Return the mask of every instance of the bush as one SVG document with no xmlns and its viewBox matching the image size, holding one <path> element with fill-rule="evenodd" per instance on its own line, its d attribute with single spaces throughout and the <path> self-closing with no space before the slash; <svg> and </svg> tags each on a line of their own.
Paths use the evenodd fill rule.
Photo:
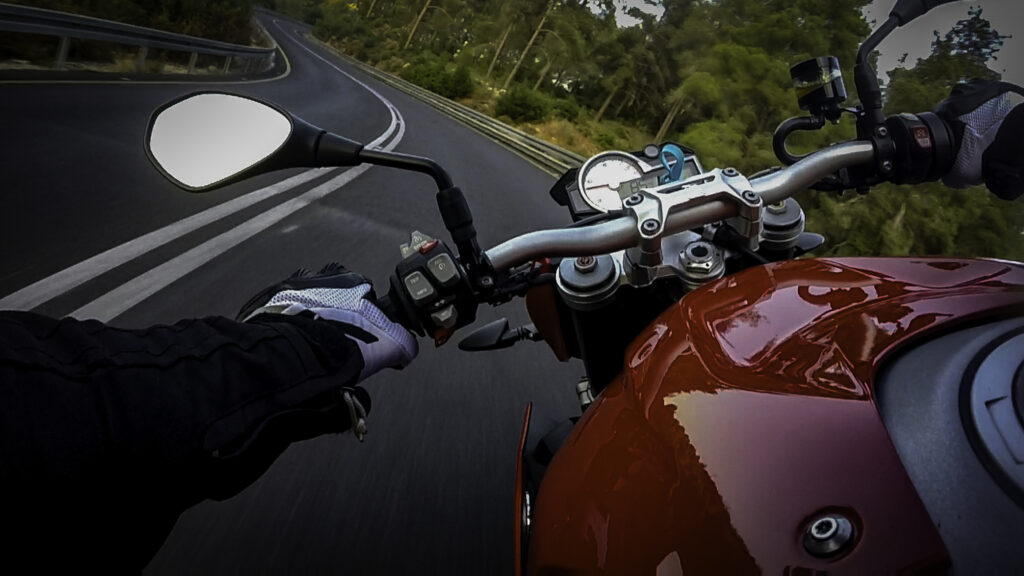
<svg viewBox="0 0 1024 576">
<path fill-rule="evenodd" d="M 604 129 L 599 129 L 599 130 L 594 139 L 603 149 L 611 149 L 616 147 L 616 136 L 612 133 Z"/>
<path fill-rule="evenodd" d="M 580 114 L 581 109 L 574 99 L 567 97 L 557 97 L 553 99 L 553 113 L 557 116 L 564 119 L 572 121 L 577 120 Z"/>
<path fill-rule="evenodd" d="M 439 93 L 451 99 L 466 98 L 473 94 L 473 84 L 469 68 L 464 64 L 459 66 L 452 72 L 446 72 L 442 79 L 441 91 Z"/>
<path fill-rule="evenodd" d="M 471 75 L 468 67 L 462 64 L 450 72 L 442 60 L 429 56 L 423 56 L 415 60 L 403 70 L 401 77 L 421 87 L 448 98 L 454 99 L 467 97 L 472 94 L 473 86 Z"/>
<path fill-rule="evenodd" d="M 351 5 L 346 5 L 338 3 L 325 4 L 321 17 L 316 22 L 313 28 L 314 36 L 323 40 L 330 40 L 334 39 L 345 41 L 356 38 L 364 38 L 368 32 L 366 26 L 356 10 L 352 9 Z"/>
<path fill-rule="evenodd" d="M 516 122 L 539 122 L 547 116 L 549 107 L 546 99 L 536 92 L 522 86 L 515 86 L 500 97 L 496 105 L 495 114 L 499 116 L 506 116 Z"/>
<path fill-rule="evenodd" d="M 376 63 L 377 68 L 386 72 L 397 74 L 399 74 L 405 65 L 405 61 L 396 56 L 391 56 L 391 57 L 381 60 Z"/>
</svg>

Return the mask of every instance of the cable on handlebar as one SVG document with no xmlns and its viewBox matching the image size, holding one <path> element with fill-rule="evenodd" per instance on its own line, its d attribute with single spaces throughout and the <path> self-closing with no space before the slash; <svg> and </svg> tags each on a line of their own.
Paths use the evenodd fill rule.
<svg viewBox="0 0 1024 576">
<path fill-rule="evenodd" d="M 627 215 L 624 210 L 618 209 L 620 210 L 611 210 L 607 212 L 585 218 L 571 224 L 566 228 L 576 228 L 583 227 L 618 218 Z"/>
<path fill-rule="evenodd" d="M 773 135 L 772 146 L 777 158 L 786 165 L 791 165 L 808 156 L 806 155 L 795 155 L 789 152 L 786 146 L 786 141 L 791 134 L 796 131 L 809 131 L 821 129 L 825 124 L 825 118 L 821 116 L 809 116 L 805 117 L 794 117 L 786 120 L 778 126 Z"/>
</svg>

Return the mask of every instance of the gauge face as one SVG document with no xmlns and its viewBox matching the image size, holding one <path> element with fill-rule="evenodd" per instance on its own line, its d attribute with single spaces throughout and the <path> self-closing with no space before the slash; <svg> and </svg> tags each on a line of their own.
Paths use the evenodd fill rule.
<svg viewBox="0 0 1024 576">
<path fill-rule="evenodd" d="M 595 209 L 605 212 L 622 208 L 622 200 L 639 190 L 639 184 L 643 176 L 643 172 L 637 160 L 631 155 L 621 152 L 607 152 L 593 157 L 581 168 L 579 179 L 579 188 L 584 200 Z"/>
</svg>

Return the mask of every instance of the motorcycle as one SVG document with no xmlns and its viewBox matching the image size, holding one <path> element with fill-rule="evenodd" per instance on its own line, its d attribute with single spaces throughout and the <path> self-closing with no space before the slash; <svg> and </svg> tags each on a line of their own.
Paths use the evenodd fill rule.
<svg viewBox="0 0 1024 576">
<path fill-rule="evenodd" d="M 546 342 L 557 359 L 581 358 L 587 375 L 576 384 L 583 417 L 553 424 L 527 407 L 517 457 L 514 542 L 517 573 L 823 573 L 936 572 L 953 567 L 993 573 L 1024 565 L 1018 545 L 1024 536 L 1024 264 L 994 260 L 937 258 L 799 258 L 822 245 L 824 237 L 804 230 L 804 214 L 793 194 L 808 187 L 822 191 L 863 190 L 881 182 L 916 183 L 938 179 L 953 166 L 954 131 L 934 113 L 882 115 L 882 94 L 867 57 L 887 34 L 944 1 L 898 0 L 890 18 L 859 48 L 855 78 L 862 105 L 844 110 L 845 90 L 836 58 L 816 58 L 791 69 L 801 106 L 810 115 L 785 121 L 776 131 L 773 148 L 785 166 L 748 177 L 731 168 L 705 170 L 693 149 L 668 141 L 636 152 L 604 151 L 562 176 L 551 190 L 552 199 L 569 210 L 574 222 L 568 228 L 530 232 L 483 251 L 478 244 L 470 206 L 445 170 L 430 159 L 373 149 L 315 127 L 271 104 L 229 94 L 200 92 L 169 103 L 154 113 L 147 136 L 149 158 L 166 177 L 197 193 L 279 168 L 373 164 L 427 173 L 438 185 L 437 205 L 454 245 L 414 231 L 378 304 L 391 318 L 440 345 L 474 321 L 479 304 L 503 305 L 522 297 L 534 324 L 511 329 L 506 319 L 479 328 L 458 344 L 465 351 L 495 350 L 526 340 Z M 786 139 L 797 130 L 816 130 L 845 114 L 856 117 L 858 138 L 799 157 L 787 150 Z"/>
</svg>

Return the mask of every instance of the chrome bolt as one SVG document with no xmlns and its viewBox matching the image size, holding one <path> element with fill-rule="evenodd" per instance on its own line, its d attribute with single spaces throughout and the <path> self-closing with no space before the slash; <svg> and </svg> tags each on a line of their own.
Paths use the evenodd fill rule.
<svg viewBox="0 0 1024 576">
<path fill-rule="evenodd" d="M 893 163 L 891 161 L 887 160 L 882 162 L 881 167 L 882 171 L 887 173 L 892 171 L 893 167 Z"/>
<path fill-rule="evenodd" d="M 735 168 L 729 167 L 723 170 L 724 175 L 731 177 L 737 176 L 739 173 Z"/>
<path fill-rule="evenodd" d="M 888 129 L 884 126 L 879 126 L 876 130 L 876 135 L 881 138 L 885 138 L 888 134 Z"/>
<path fill-rule="evenodd" d="M 596 268 L 596 259 L 592 256 L 584 256 L 576 259 L 574 263 L 574 267 L 576 271 L 585 274 L 593 272 Z"/>
<path fill-rule="evenodd" d="M 654 219 L 648 219 L 641 224 L 641 228 L 643 232 L 651 234 L 657 232 L 659 226 L 659 222 Z"/>
<path fill-rule="evenodd" d="M 811 536 L 816 540 L 821 541 L 825 541 L 833 537 L 838 532 L 839 526 L 838 522 L 833 517 L 825 517 L 819 519 L 813 523 L 810 529 Z"/>
<path fill-rule="evenodd" d="M 854 530 L 851 521 L 846 517 L 840 514 L 827 514 L 814 519 L 806 528 L 803 538 L 803 546 L 811 555 L 822 558 L 835 556 L 843 552 L 854 540 Z"/>
<path fill-rule="evenodd" d="M 760 198 L 758 195 L 751 190 L 747 190 L 742 193 L 743 198 L 749 202 L 753 203 L 757 203 Z"/>
<path fill-rule="evenodd" d="M 634 206 L 639 204 L 643 202 L 643 197 L 639 194 L 633 194 L 626 199 L 625 204 L 627 206 Z"/>
<path fill-rule="evenodd" d="M 780 202 L 768 205 L 767 207 L 767 211 L 772 214 L 778 215 L 786 213 L 786 205 L 785 201 L 780 201 Z"/>
<path fill-rule="evenodd" d="M 479 279 L 479 285 L 483 288 L 488 288 L 492 287 L 494 283 L 493 279 L 489 276 L 484 276 Z"/>
</svg>

